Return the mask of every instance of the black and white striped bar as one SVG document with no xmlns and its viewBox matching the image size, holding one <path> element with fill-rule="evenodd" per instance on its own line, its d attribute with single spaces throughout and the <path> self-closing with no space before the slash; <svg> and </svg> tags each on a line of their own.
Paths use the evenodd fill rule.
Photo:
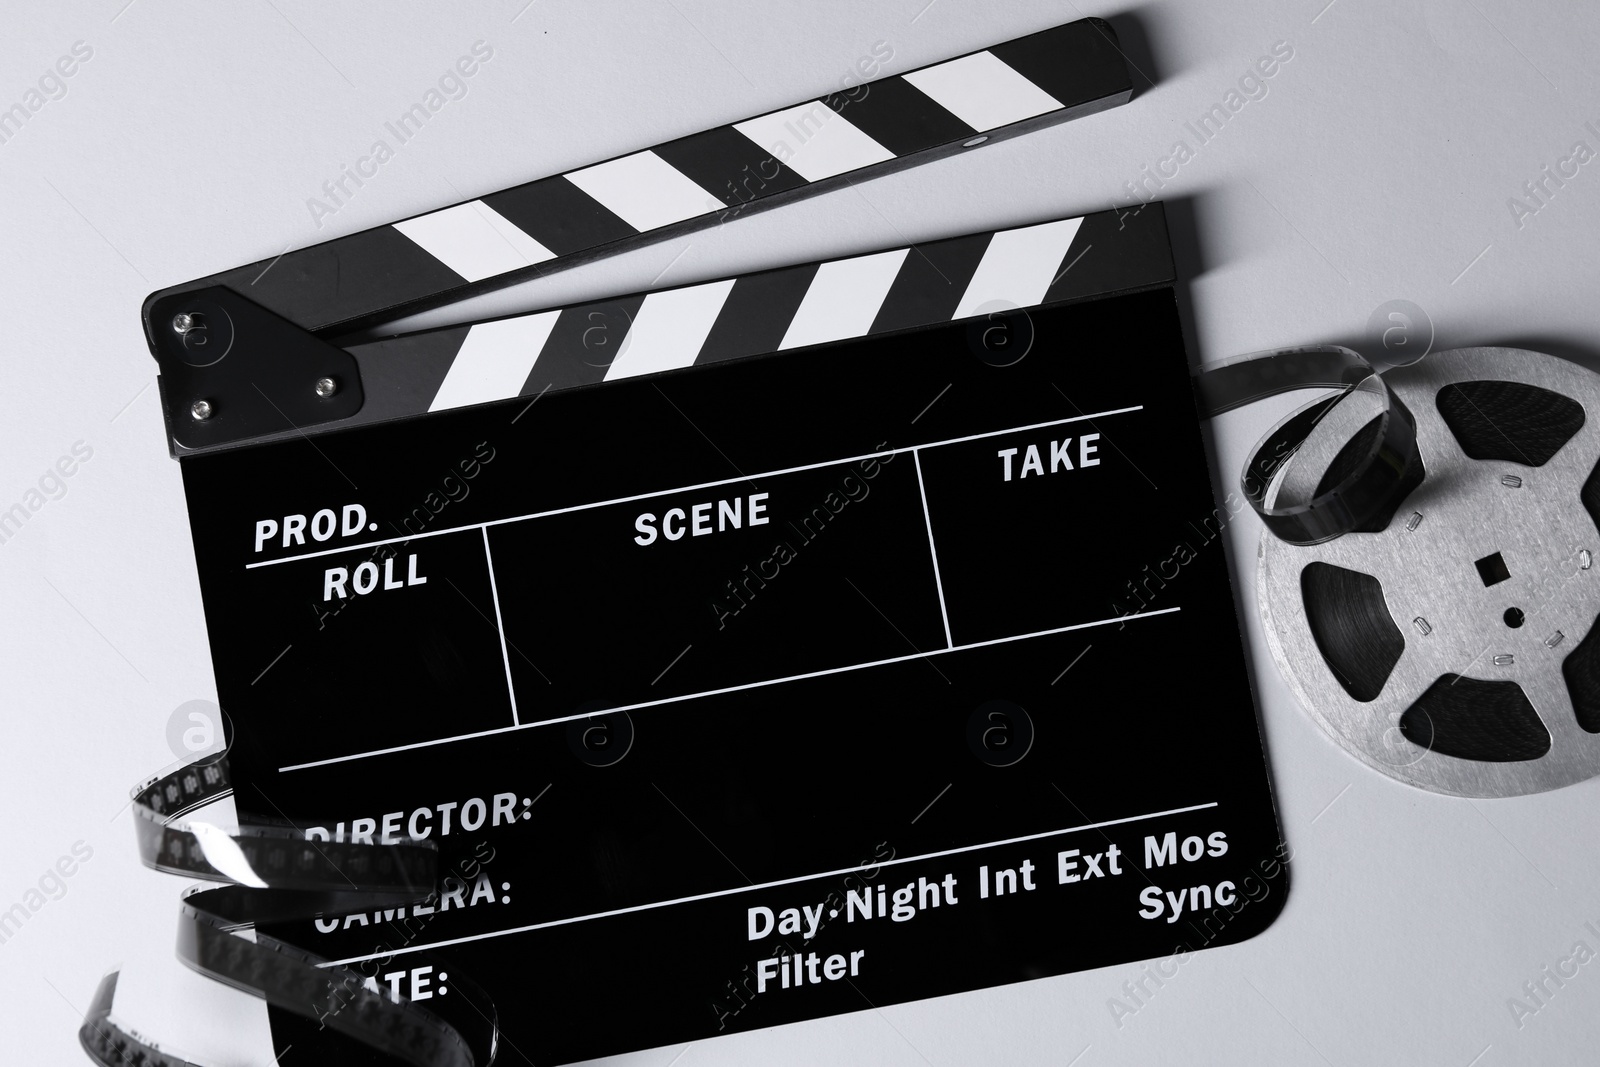
<svg viewBox="0 0 1600 1067">
<path fill-rule="evenodd" d="M 360 368 L 367 403 L 356 416 L 324 427 L 333 429 L 488 403 L 733 359 L 893 333 L 1002 312 L 1170 284 L 1174 278 L 1163 207 L 1156 202 L 1136 211 L 1115 210 L 1005 230 L 989 231 L 842 259 L 790 267 L 463 326 L 448 327 L 350 347 Z"/>
<path fill-rule="evenodd" d="M 1100 19 L 1085 19 L 623 156 L 249 265 L 157 293 L 149 299 L 209 285 L 224 285 L 307 330 L 346 331 L 620 249 L 630 243 L 679 233 L 801 196 L 1115 106 L 1130 98 L 1131 83 L 1112 28 Z"/>
</svg>

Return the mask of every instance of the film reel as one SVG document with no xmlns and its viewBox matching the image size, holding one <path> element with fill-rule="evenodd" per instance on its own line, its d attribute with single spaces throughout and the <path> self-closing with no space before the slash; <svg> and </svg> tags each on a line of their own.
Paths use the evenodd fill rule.
<svg viewBox="0 0 1600 1067">
<path fill-rule="evenodd" d="M 1500 798 L 1557 788 L 1600 774 L 1600 575 L 1592 565 L 1600 544 L 1600 446 L 1600 375 L 1547 355 L 1502 347 L 1445 351 L 1381 375 L 1382 389 L 1345 383 L 1345 393 L 1298 412 L 1300 443 L 1276 428 L 1252 460 L 1262 509 L 1303 507 L 1351 480 L 1388 481 L 1389 498 L 1326 537 L 1296 543 L 1265 533 L 1259 548 L 1258 599 L 1271 654 L 1303 704 L 1337 742 L 1368 765 L 1407 784 L 1452 795 Z M 1415 451 L 1413 462 L 1396 470 L 1408 424 Z M 1399 441 L 1401 449 L 1385 459 L 1380 440 Z M 1273 438 L 1292 443 L 1271 463 Z"/>
</svg>

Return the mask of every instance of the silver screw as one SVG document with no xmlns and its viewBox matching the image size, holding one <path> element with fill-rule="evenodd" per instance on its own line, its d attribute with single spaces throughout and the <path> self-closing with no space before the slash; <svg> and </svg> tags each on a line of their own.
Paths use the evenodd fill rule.
<svg viewBox="0 0 1600 1067">
<path fill-rule="evenodd" d="M 1426 636 L 1431 633 L 1432 627 L 1425 618 L 1418 616 L 1413 620 L 1415 626 L 1421 635 Z"/>
<path fill-rule="evenodd" d="M 1406 524 L 1405 528 L 1409 532 L 1414 532 L 1420 525 L 1423 520 L 1423 515 L 1419 512 L 1413 512 Z"/>
<path fill-rule="evenodd" d="M 1546 639 L 1544 643 L 1547 648 L 1554 648 L 1564 639 L 1564 635 L 1562 631 L 1558 630 Z"/>
<path fill-rule="evenodd" d="M 332 397 L 338 391 L 338 383 L 334 378 L 328 377 L 322 377 L 317 380 L 314 387 L 317 396 L 324 398 Z"/>
<path fill-rule="evenodd" d="M 172 327 L 178 334 L 185 334 L 193 328 L 194 324 L 194 318 L 192 314 L 188 312 L 185 312 L 175 315 L 172 321 Z"/>
<path fill-rule="evenodd" d="M 1507 474 L 1501 477 L 1501 484 L 1509 488 L 1520 488 L 1523 484 L 1522 480 L 1519 476 Z"/>
<path fill-rule="evenodd" d="M 1494 656 L 1492 661 L 1495 666 L 1510 666 L 1514 665 L 1514 656 L 1511 654 L 1500 654 Z"/>
<path fill-rule="evenodd" d="M 196 421 L 206 421 L 213 415 L 213 408 L 210 402 L 205 399 L 200 399 L 193 402 L 190 409 L 192 418 Z"/>
</svg>

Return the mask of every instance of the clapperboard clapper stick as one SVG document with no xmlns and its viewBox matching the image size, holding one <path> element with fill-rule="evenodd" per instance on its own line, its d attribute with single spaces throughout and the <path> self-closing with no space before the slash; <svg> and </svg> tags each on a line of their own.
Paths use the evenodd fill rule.
<svg viewBox="0 0 1600 1067">
<path fill-rule="evenodd" d="M 993 143 L 1121 104 L 1131 97 L 1131 81 L 1112 28 L 1100 19 L 1085 19 L 537 181 L 157 292 L 143 306 L 143 329 L 159 365 L 173 455 L 350 418 L 374 399 L 389 409 L 402 401 L 391 388 L 369 389 L 367 371 L 328 340 L 406 314 L 778 204 Z"/>
</svg>

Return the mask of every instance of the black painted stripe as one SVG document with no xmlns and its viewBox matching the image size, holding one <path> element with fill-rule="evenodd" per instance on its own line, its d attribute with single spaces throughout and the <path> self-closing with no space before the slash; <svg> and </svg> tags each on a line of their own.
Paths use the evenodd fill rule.
<svg viewBox="0 0 1600 1067">
<path fill-rule="evenodd" d="M 657 155 L 731 208 L 765 197 L 807 185 L 804 179 L 731 126 L 724 126 L 669 142 L 654 149 Z"/>
<path fill-rule="evenodd" d="M 1105 211 L 1085 216 L 1059 268 L 1060 272 L 1047 291 L 1044 302 L 1078 299 L 1116 291 L 1170 283 L 1175 276 L 1163 206 L 1154 202 L 1137 209 Z"/>
<path fill-rule="evenodd" d="M 483 202 L 558 256 L 565 256 L 636 235 L 638 231 L 564 177 L 554 176 L 483 197 Z"/>
<path fill-rule="evenodd" d="M 521 395 L 536 395 L 548 389 L 568 388 L 602 381 L 625 339 L 644 300 L 644 293 L 613 300 L 594 302 L 562 310 L 521 391 Z"/>
<path fill-rule="evenodd" d="M 695 362 L 700 364 L 776 351 L 821 264 L 812 263 L 799 266 L 744 276 L 737 279 Z"/>
<path fill-rule="evenodd" d="M 1131 92 L 1132 82 L 1114 29 L 1102 19 L 1090 18 L 1037 33 L 992 47 L 988 51 L 1066 106 L 1070 107 L 1121 92 Z"/>
<path fill-rule="evenodd" d="M 355 357 L 361 374 L 364 396 L 361 421 L 379 421 L 427 412 L 471 329 L 463 325 L 397 337 L 351 347 L 347 350 Z"/>
<path fill-rule="evenodd" d="M 992 234 L 987 232 L 912 246 L 871 327 L 873 334 L 947 321 L 951 319 L 992 238 Z"/>
<path fill-rule="evenodd" d="M 463 278 L 389 224 L 225 272 L 209 283 L 225 286 L 296 324 L 343 319 L 352 306 L 379 311 L 463 285 Z"/>
<path fill-rule="evenodd" d="M 903 78 L 893 77 L 861 85 L 824 97 L 824 103 L 897 156 L 903 156 L 951 142 L 970 138 L 976 131 Z"/>
</svg>

